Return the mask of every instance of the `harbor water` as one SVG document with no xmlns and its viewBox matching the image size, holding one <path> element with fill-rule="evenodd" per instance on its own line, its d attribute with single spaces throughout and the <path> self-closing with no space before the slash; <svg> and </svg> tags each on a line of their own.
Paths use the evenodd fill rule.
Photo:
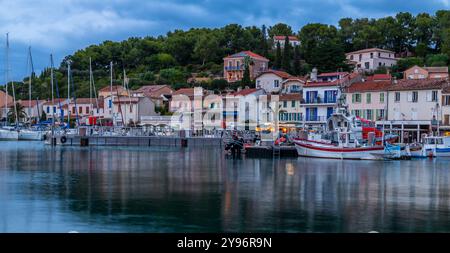
<svg viewBox="0 0 450 253">
<path fill-rule="evenodd" d="M 0 142 L 0 232 L 199 232 L 355 232 L 366 233 L 370 231 L 387 232 L 450 232 L 450 159 L 441 158 L 404 161 L 357 161 L 298 158 L 255 159 L 251 158 L 233 159 L 225 157 L 221 148 L 137 147 L 79 147 L 47 146 L 40 142 Z"/>
</svg>

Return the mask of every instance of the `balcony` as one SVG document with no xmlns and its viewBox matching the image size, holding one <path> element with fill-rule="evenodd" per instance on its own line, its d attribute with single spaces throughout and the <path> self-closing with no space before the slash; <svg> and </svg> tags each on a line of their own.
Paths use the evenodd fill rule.
<svg viewBox="0 0 450 253">
<path fill-rule="evenodd" d="M 228 71 L 241 71 L 245 70 L 245 67 L 241 66 L 225 66 L 225 70 Z"/>
<path fill-rule="evenodd" d="M 337 103 L 337 101 L 336 97 L 331 98 L 323 100 L 321 97 L 317 97 L 315 98 L 310 98 L 306 100 L 305 100 L 304 104 L 313 104 L 317 105 L 324 104 L 333 104 Z"/>
<path fill-rule="evenodd" d="M 325 116 L 309 115 L 307 115 L 305 121 L 308 122 L 312 122 L 323 123 L 327 121 L 327 117 Z"/>
</svg>

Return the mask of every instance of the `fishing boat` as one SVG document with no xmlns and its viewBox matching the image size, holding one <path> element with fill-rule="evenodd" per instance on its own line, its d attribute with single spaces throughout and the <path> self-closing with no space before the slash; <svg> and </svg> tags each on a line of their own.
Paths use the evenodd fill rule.
<svg viewBox="0 0 450 253">
<path fill-rule="evenodd" d="M 450 136 L 429 136 L 424 138 L 423 150 L 423 154 L 426 156 L 441 157 L 450 157 Z"/>
<path fill-rule="evenodd" d="M 44 140 L 45 135 L 46 131 L 38 129 L 35 129 L 29 128 L 27 129 L 20 129 L 18 132 L 18 140 L 41 141 Z"/>
<path fill-rule="evenodd" d="M 297 151 L 300 156 L 325 158 L 344 159 L 358 159 L 377 160 L 382 159 L 384 152 L 384 147 L 381 145 L 377 145 L 375 141 L 375 135 L 370 136 L 368 140 L 363 140 L 362 135 L 362 125 L 360 120 L 353 115 L 350 115 L 345 108 L 339 109 L 328 118 L 326 126 L 326 131 L 322 135 L 322 140 L 312 140 L 308 138 L 298 138 L 294 140 Z"/>
</svg>

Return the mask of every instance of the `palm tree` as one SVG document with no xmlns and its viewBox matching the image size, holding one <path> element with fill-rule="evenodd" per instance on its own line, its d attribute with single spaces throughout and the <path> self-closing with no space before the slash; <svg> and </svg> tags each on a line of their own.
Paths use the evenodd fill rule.
<svg viewBox="0 0 450 253">
<path fill-rule="evenodd" d="M 16 105 L 16 107 L 18 119 L 19 122 L 22 119 L 26 119 L 27 117 L 27 113 L 25 112 L 25 108 L 21 104 L 17 102 Z M 16 112 L 15 114 L 14 106 L 11 106 L 7 114 L 8 120 L 11 124 L 12 123 L 16 122 Z"/>
</svg>

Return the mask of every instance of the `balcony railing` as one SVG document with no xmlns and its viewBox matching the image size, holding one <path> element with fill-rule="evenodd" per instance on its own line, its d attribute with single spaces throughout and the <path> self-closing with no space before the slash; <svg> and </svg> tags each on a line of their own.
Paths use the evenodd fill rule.
<svg viewBox="0 0 450 253">
<path fill-rule="evenodd" d="M 242 66 L 243 67 L 239 66 L 225 66 L 225 70 L 228 71 L 236 71 L 243 70 L 246 68 Z"/>
<path fill-rule="evenodd" d="M 305 99 L 305 104 L 333 104 L 337 102 L 337 100 L 336 98 L 332 99 L 327 99 L 323 100 L 322 98 L 318 97 L 314 98 L 310 98 L 306 100 Z"/>
<path fill-rule="evenodd" d="M 327 118 L 326 116 L 309 115 L 308 115 L 306 117 L 306 121 L 309 122 L 326 122 Z"/>
</svg>

